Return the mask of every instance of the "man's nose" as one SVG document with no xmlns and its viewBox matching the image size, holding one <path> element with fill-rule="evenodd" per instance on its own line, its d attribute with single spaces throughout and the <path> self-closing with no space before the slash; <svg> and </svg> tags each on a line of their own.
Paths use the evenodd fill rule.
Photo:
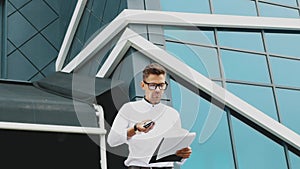
<svg viewBox="0 0 300 169">
<path fill-rule="evenodd" d="M 158 86 L 155 88 L 155 92 L 160 92 L 160 90 Z"/>
</svg>

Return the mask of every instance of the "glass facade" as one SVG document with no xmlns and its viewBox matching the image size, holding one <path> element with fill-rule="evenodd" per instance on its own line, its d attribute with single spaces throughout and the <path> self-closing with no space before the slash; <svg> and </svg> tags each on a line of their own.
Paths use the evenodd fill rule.
<svg viewBox="0 0 300 169">
<path fill-rule="evenodd" d="M 194 0 L 187 2 L 180 0 L 170 1 L 172 0 L 161 0 L 161 4 L 162 10 L 167 11 L 185 12 L 194 13 L 202 13 L 219 14 L 230 15 L 253 16 L 273 17 L 290 18 L 299 18 L 299 2 L 296 0 L 228 0 L 225 2 L 222 0 L 204 0 L 200 1 Z"/>
<path fill-rule="evenodd" d="M 207 101 L 202 98 L 179 84 L 172 79 L 170 84 L 172 91 L 172 101 L 174 108 L 180 111 L 183 128 L 189 129 L 192 132 L 197 132 L 197 136 L 200 135 L 200 131 L 205 131 L 201 134 L 206 134 L 205 130 L 213 135 L 204 135 L 200 138 L 197 137 L 194 141 L 191 146 L 193 150 L 192 156 L 187 160 L 181 168 L 192 168 L 223 169 L 230 169 L 234 168 L 234 158 L 233 160 L 231 141 L 227 117 L 225 112 L 217 107 L 213 106 Z M 209 115 L 218 122 L 214 129 L 213 126 L 203 126 Z M 206 141 L 204 140 L 209 139 Z"/>
<path fill-rule="evenodd" d="M 190 29 L 179 27 L 164 27 L 167 51 L 205 76 L 218 83 L 226 89 L 275 120 L 283 124 L 292 130 L 300 134 L 299 116 L 297 104 L 300 97 L 300 78 L 298 78 L 300 71 L 299 47 L 300 39 L 300 31 L 257 29 L 205 27 L 197 27 Z M 297 169 L 300 165 L 300 158 L 286 148 L 285 144 L 281 145 L 233 116 L 229 111 L 221 113 L 215 113 L 212 109 L 217 110 L 214 106 L 178 84 L 174 80 L 171 84 L 173 105 L 181 113 L 183 126 L 197 133 L 197 138 L 192 145 L 193 153 L 191 158 L 181 168 L 185 169 L 196 168 L 217 169 L 221 168 L 240 169 L 250 169 L 255 168 L 264 169 L 268 168 L 287 169 Z M 243 0 L 231 0 L 227 1 L 217 0 L 198 1 L 171 3 L 167 0 L 161 0 L 162 10 L 167 11 L 190 12 L 198 13 L 230 15 L 273 17 L 286 18 L 299 18 L 299 2 L 295 0 L 284 1 L 280 0 L 259 1 Z M 218 127 L 213 127 L 205 121 L 213 117 Z M 203 142 L 199 141 L 204 135 L 209 135 L 208 139 Z M 212 132 L 206 128 L 217 128 Z M 189 102 L 183 99 L 194 100 Z M 198 112 L 195 116 L 192 112 Z M 186 116 L 190 116 L 188 120 Z"/>
<path fill-rule="evenodd" d="M 195 27 L 191 28 L 170 26 L 164 26 L 164 48 L 169 53 L 224 88 L 290 129 L 300 134 L 298 106 L 300 98 L 300 31 L 284 29 L 257 29 L 234 27 Z M 197 137 L 191 146 L 193 150 L 192 157 L 180 167 L 186 169 L 202 168 L 211 169 L 300 169 L 300 157 L 289 150 L 284 142 L 281 146 L 266 135 L 249 126 L 232 115 L 231 110 L 222 110 L 178 83 L 171 77 L 170 87 L 172 94 L 172 104 L 180 113 L 183 127 L 197 133 Z M 42 78 L 54 72 L 56 58 L 73 11 L 77 1 L 45 0 L 1 0 L 0 5 L 1 70 L 5 67 L 6 71 L 1 71 L 1 78 L 32 81 Z M 167 11 L 208 14 L 262 17 L 274 17 L 283 19 L 292 18 L 299 18 L 300 11 L 299 0 L 188 0 L 160 0 L 161 11 Z M 127 8 L 127 0 L 88 0 L 64 65 L 68 64 L 88 43 L 91 39 L 117 16 L 123 9 Z M 147 1 L 143 0 L 145 10 Z M 5 35 L 5 26 L 7 26 L 7 34 Z"/>
</svg>

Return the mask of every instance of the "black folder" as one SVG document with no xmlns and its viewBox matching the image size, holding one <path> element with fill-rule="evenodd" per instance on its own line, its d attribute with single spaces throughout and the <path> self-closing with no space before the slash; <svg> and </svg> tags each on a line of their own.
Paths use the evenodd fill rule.
<svg viewBox="0 0 300 169">
<path fill-rule="evenodd" d="M 180 157 L 175 154 L 171 155 L 158 159 L 157 160 L 157 155 L 162 143 L 163 143 L 164 139 L 163 137 L 159 144 L 152 157 L 149 162 L 150 163 L 164 162 L 168 162 L 181 161 L 182 159 L 182 157 Z"/>
<path fill-rule="evenodd" d="M 181 161 L 182 159 L 182 157 L 180 157 L 175 154 L 177 152 L 176 151 L 189 146 L 193 141 L 196 135 L 197 134 L 193 132 L 191 133 L 190 133 L 182 135 L 174 135 L 162 138 L 157 147 L 149 162 L 149 163 L 166 162 L 172 162 Z M 173 148 L 166 150 L 171 147 L 170 146 Z M 159 159 L 156 158 L 160 157 L 159 158 Z M 159 150 L 162 149 L 161 151 Z"/>
</svg>

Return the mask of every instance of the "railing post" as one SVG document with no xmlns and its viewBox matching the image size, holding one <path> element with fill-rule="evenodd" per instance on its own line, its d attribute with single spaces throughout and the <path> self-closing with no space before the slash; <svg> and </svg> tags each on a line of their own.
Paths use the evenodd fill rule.
<svg viewBox="0 0 300 169">
<path fill-rule="evenodd" d="M 100 134 L 100 153 L 101 161 L 100 159 L 101 169 L 107 169 L 107 165 L 106 148 L 106 138 L 105 134 Z M 94 104 L 94 106 L 97 111 L 96 112 L 97 117 L 98 115 L 99 121 L 99 127 L 103 129 L 105 128 L 105 124 L 104 113 L 102 106 Z"/>
</svg>

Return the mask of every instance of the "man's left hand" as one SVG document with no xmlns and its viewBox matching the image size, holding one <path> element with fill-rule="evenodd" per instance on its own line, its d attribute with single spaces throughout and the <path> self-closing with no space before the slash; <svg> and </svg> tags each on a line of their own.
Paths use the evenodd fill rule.
<svg viewBox="0 0 300 169">
<path fill-rule="evenodd" d="M 185 148 L 184 148 L 180 150 L 179 149 L 176 153 L 177 156 L 184 158 L 189 158 L 192 152 L 192 151 L 191 147 L 187 147 Z"/>
</svg>

